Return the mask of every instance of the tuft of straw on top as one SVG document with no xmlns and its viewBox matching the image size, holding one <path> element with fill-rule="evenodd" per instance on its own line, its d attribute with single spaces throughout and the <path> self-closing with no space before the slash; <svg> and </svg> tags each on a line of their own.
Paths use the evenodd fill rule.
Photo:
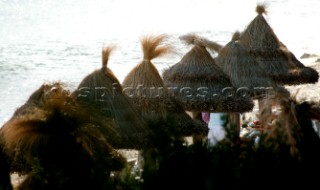
<svg viewBox="0 0 320 190">
<path fill-rule="evenodd" d="M 223 46 L 215 42 L 209 40 L 203 37 L 201 37 L 194 33 L 188 33 L 190 34 L 183 35 L 178 38 L 183 41 L 187 44 L 190 45 L 194 45 L 203 46 L 208 48 L 217 52 L 221 51 L 220 50 Z"/>
<path fill-rule="evenodd" d="M 161 35 L 151 35 L 145 36 L 141 39 L 141 43 L 144 57 L 142 58 L 145 60 L 151 61 L 153 59 L 157 57 L 160 57 L 168 53 L 172 50 L 172 47 L 168 44 L 163 43 L 168 39 L 168 36 L 164 34 Z"/>
<path fill-rule="evenodd" d="M 186 44 L 191 45 L 197 45 L 195 44 L 201 45 L 203 44 L 197 44 L 199 43 L 200 37 L 194 33 L 190 33 L 183 35 L 178 38 L 186 43 Z"/>
<path fill-rule="evenodd" d="M 256 12 L 261 15 L 261 14 L 265 13 L 263 14 L 267 14 L 266 7 L 264 4 L 258 4 L 256 8 Z"/>
<path fill-rule="evenodd" d="M 109 57 L 112 52 L 116 47 L 115 45 L 110 45 L 108 46 L 104 48 L 103 47 L 102 54 L 102 66 L 105 67 L 106 67 L 108 63 Z"/>
<path fill-rule="evenodd" d="M 240 38 L 241 34 L 239 31 L 237 31 L 233 34 L 232 39 L 232 41 L 236 41 Z"/>
</svg>

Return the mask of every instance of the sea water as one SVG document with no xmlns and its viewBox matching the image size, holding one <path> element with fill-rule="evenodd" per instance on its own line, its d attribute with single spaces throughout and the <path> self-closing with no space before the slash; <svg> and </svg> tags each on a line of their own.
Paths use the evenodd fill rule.
<svg viewBox="0 0 320 190">
<path fill-rule="evenodd" d="M 72 89 L 76 88 L 80 81 L 88 74 L 101 67 L 101 51 L 103 47 L 112 44 L 117 45 L 116 49 L 109 59 L 109 66 L 121 82 L 131 69 L 142 60 L 142 52 L 139 40 L 145 35 L 166 33 L 170 36 L 170 42 L 176 48 L 176 53 L 169 56 L 152 60 L 161 73 L 164 69 L 178 62 L 181 58 L 190 48 L 180 41 L 178 37 L 188 33 L 195 33 L 225 46 L 235 31 L 242 31 L 256 15 L 255 8 L 258 3 L 266 4 L 267 10 L 266 19 L 278 37 L 298 58 L 304 53 L 320 54 L 320 29 L 319 25 L 320 13 L 320 2 L 316 0 L 271 0 L 267 1 L 245 0 L 118 0 L 65 0 L 0 0 L 0 126 L 10 118 L 15 110 L 25 102 L 31 94 L 45 82 L 60 81 L 66 83 Z"/>
</svg>

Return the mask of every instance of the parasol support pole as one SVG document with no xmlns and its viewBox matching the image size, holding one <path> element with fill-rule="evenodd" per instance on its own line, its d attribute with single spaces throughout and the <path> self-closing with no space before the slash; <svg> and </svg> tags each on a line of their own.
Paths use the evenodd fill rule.
<svg viewBox="0 0 320 190">
<path fill-rule="evenodd" d="M 237 140 L 240 136 L 240 113 L 238 112 L 233 112 L 229 113 L 229 129 L 227 129 L 228 133 L 229 133 L 228 136 L 233 140 Z"/>
<path fill-rule="evenodd" d="M 272 114 L 272 100 L 265 97 L 266 98 L 262 98 L 258 99 L 259 109 L 259 117 L 262 126 L 267 126 L 270 121 Z"/>
</svg>

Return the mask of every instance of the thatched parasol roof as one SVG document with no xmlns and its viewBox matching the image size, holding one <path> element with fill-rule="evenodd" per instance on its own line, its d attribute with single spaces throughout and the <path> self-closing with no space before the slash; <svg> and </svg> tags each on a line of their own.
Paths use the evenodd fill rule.
<svg viewBox="0 0 320 190">
<path fill-rule="evenodd" d="M 87 109 L 93 109 L 92 113 L 100 114 L 112 120 L 115 133 L 114 132 L 113 138 L 107 140 L 116 148 L 131 148 L 138 149 L 142 146 L 146 145 L 149 142 L 146 142 L 149 135 L 149 131 L 145 121 L 136 106 L 132 104 L 128 97 L 123 92 L 121 85 L 116 77 L 111 70 L 107 66 L 109 55 L 113 49 L 113 47 L 108 47 L 102 51 L 103 64 L 102 68 L 95 71 L 85 77 L 79 85 L 77 90 L 72 94 L 77 97 L 77 101 L 88 107 Z"/>
<path fill-rule="evenodd" d="M 249 53 L 241 44 L 236 41 L 237 37 L 234 36 L 232 40 L 225 46 L 220 50 L 218 55 L 215 59 L 216 63 L 220 66 L 230 79 L 232 85 L 239 89 L 248 89 L 250 94 L 254 99 L 259 98 L 263 96 L 267 96 L 271 91 L 271 89 L 273 93 L 288 93 L 283 87 L 279 87 L 274 81 L 266 72 L 258 61 L 252 56 Z M 235 33 L 236 35 L 239 33 Z"/>
<path fill-rule="evenodd" d="M 236 89 L 232 86 L 229 78 L 216 63 L 206 48 L 209 40 L 204 40 L 200 37 L 194 34 L 189 34 L 182 37 L 181 39 L 185 40 L 189 44 L 193 44 L 194 46 L 191 50 L 184 55 L 180 61 L 164 71 L 162 76 L 166 86 L 174 91 L 175 98 L 182 102 L 186 110 L 218 112 L 243 112 L 250 111 L 253 107 L 253 101 L 248 97 L 244 97 L 236 94 Z M 217 50 L 221 49 L 221 46 L 217 46 Z"/>
<path fill-rule="evenodd" d="M 44 170 L 48 167 L 60 167 L 69 159 L 76 163 L 78 161 L 89 157 L 93 160 L 105 159 L 113 160 L 122 159 L 109 144 L 108 140 L 113 134 L 113 129 L 111 120 L 92 114 L 84 107 L 78 104 L 70 95 L 70 91 L 60 82 L 55 82 L 50 84 L 44 84 L 31 95 L 28 101 L 15 112 L 12 118 L 1 127 L 0 134 L 4 144 L 4 149 L 9 156 L 12 163 L 12 170 L 21 174 L 30 170 L 29 166 L 36 163 L 34 159 L 35 157 L 39 159 L 39 164 Z M 109 168 L 114 166 L 101 160 L 101 164 L 107 164 Z"/>
<path fill-rule="evenodd" d="M 176 125 L 181 134 L 185 135 L 198 134 L 206 134 L 208 129 L 204 123 L 199 123 L 191 118 L 184 110 L 182 106 L 173 98 L 164 84 L 160 74 L 156 67 L 151 61 L 153 59 L 171 52 L 171 46 L 165 43 L 168 37 L 165 35 L 149 35 L 141 39 L 141 42 L 144 56 L 142 61 L 131 70 L 125 78 L 122 84 L 124 91 L 130 96 L 132 101 L 141 109 L 145 117 L 150 120 L 168 120 L 172 124 Z"/>
<path fill-rule="evenodd" d="M 299 68 L 291 59 L 293 54 L 285 48 L 276 35 L 264 17 L 262 13 L 266 13 L 265 6 L 259 5 L 255 8 L 258 14 L 250 23 L 241 35 L 239 39 L 239 43 L 243 45 L 249 52 L 249 54 L 255 57 L 261 64 L 264 70 L 273 78 L 276 83 L 289 85 L 293 84 L 306 83 L 314 83 L 316 78 L 318 78 L 317 74 L 310 68 Z"/>
<path fill-rule="evenodd" d="M 142 48 L 143 50 L 143 60 L 132 69 L 123 80 L 122 85 L 126 94 L 130 96 L 131 100 L 143 110 L 155 110 L 158 112 L 167 112 L 166 106 L 162 106 L 168 103 L 168 95 L 167 91 L 164 87 L 163 81 L 157 69 L 153 64 L 151 60 L 158 57 L 163 56 L 170 52 L 171 47 L 167 44 L 165 44 L 165 40 L 169 37 L 165 35 L 153 36 L 150 35 L 141 39 Z"/>
<path fill-rule="evenodd" d="M 53 95 L 65 96 L 69 95 L 65 84 L 59 81 L 54 81 L 56 82 L 49 83 L 45 83 L 43 84 L 29 96 L 28 100 L 14 112 L 12 118 L 27 114 L 37 108 L 45 106 L 45 102 L 55 100 L 55 99 L 49 97 Z M 62 97 L 60 98 L 64 98 L 66 97 Z"/>
</svg>

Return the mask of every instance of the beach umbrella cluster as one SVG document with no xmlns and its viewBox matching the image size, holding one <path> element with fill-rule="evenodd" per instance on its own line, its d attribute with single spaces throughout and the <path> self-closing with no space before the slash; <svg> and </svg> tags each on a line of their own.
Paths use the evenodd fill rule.
<svg viewBox="0 0 320 190">
<path fill-rule="evenodd" d="M 314 68 L 304 66 L 286 46 L 280 41 L 271 27 L 263 16 L 266 12 L 264 5 L 257 5 L 256 10 L 258 14 L 248 25 L 243 32 L 235 32 L 230 42 L 218 50 L 218 56 L 214 58 L 216 62 L 224 72 L 230 78 L 231 84 L 238 88 L 244 88 L 248 90 L 251 97 L 259 100 L 260 116 L 262 114 L 271 116 L 271 101 L 277 101 L 274 97 L 289 97 L 291 93 L 282 85 L 292 85 L 312 83 L 318 82 L 319 74 Z M 266 120 L 262 118 L 264 124 L 268 124 Z"/>
<path fill-rule="evenodd" d="M 247 87 L 252 90 L 252 98 L 259 97 L 258 87 L 263 88 L 270 87 L 278 93 L 289 95 L 287 90 L 280 85 L 291 85 L 313 83 L 318 82 L 319 75 L 317 71 L 311 67 L 307 67 L 297 59 L 293 53 L 280 41 L 271 27 L 263 15 L 267 13 L 264 5 L 258 5 L 256 8 L 258 15 L 251 21 L 243 32 L 235 32 L 235 33 L 231 41 L 218 51 L 218 55 L 215 59 L 217 63 L 231 79 L 232 84 L 238 87 Z"/>
<path fill-rule="evenodd" d="M 153 63 L 154 59 L 172 53 L 173 47 L 168 41 L 169 35 L 148 35 L 141 38 L 143 58 L 127 75 L 121 84 L 108 65 L 109 57 L 116 47 L 111 45 L 102 50 L 102 67 L 86 75 L 74 91 L 69 90 L 65 84 L 59 81 L 43 84 L 30 95 L 29 99 L 14 112 L 12 116 L 0 129 L 0 160 L 1 172 L 0 187 L 8 184 L 8 172 L 16 172 L 27 176 L 17 189 L 112 189 L 111 172 L 120 171 L 126 166 L 126 159 L 116 150 L 121 149 L 133 149 L 142 150 L 161 145 L 162 141 L 158 139 L 156 131 L 174 132 L 161 137 L 169 138 L 167 147 L 173 147 L 170 140 L 193 135 L 206 135 L 209 127 L 203 122 L 190 117 L 186 112 L 220 112 L 236 114 L 252 111 L 254 104 L 253 100 L 278 99 L 283 108 L 281 128 L 274 128 L 275 133 L 284 130 L 289 144 L 294 148 L 297 143 L 287 124 L 295 126 L 304 124 L 310 128 L 293 128 L 311 136 L 312 141 L 307 140 L 299 144 L 301 151 L 314 142 L 319 147 L 319 139 L 310 131 L 311 121 L 296 116 L 295 113 L 304 114 L 298 108 L 307 108 L 313 112 L 307 113 L 319 120 L 319 109 L 310 109 L 310 105 L 300 104 L 296 107 L 289 107 L 296 102 L 286 102 L 290 95 L 283 85 L 292 85 L 314 83 L 318 82 L 319 75 L 317 71 L 301 63 L 289 49 L 278 38 L 264 17 L 266 11 L 262 4 L 255 7 L 258 14 L 242 32 L 235 32 L 231 40 L 224 46 L 192 33 L 180 36 L 180 40 L 193 47 L 177 61 L 160 73 Z M 307 159 L 311 158 L 311 153 L 306 150 Z M 217 53 L 215 58 L 210 51 Z M 170 151 L 161 150 L 163 154 Z"/>
<path fill-rule="evenodd" d="M 254 103 L 247 89 L 237 88 L 231 83 L 230 78 L 218 65 L 207 49 L 211 49 L 218 51 L 223 47 L 219 45 L 195 34 L 188 34 L 180 37 L 183 40 L 188 44 L 194 46 L 182 58 L 179 62 L 164 70 L 162 75 L 166 85 L 171 88 L 175 89 L 175 98 L 183 104 L 185 110 L 196 112 L 227 112 L 232 120 L 233 121 L 229 128 L 231 129 L 228 135 L 232 138 L 239 138 L 240 122 L 239 113 L 248 112 L 252 110 L 254 106 Z"/>
<path fill-rule="evenodd" d="M 209 41 L 194 34 L 188 34 L 180 38 L 193 46 L 193 48 L 183 56 L 181 60 L 163 71 L 162 75 L 166 86 L 174 89 L 175 98 L 181 102 L 185 110 L 202 112 L 206 111 L 213 112 L 242 112 L 251 111 L 254 105 L 251 98 L 237 89 L 231 84 L 230 79 L 218 65 L 206 48 L 211 47 Z M 221 48 L 215 44 L 213 49 Z"/>
<path fill-rule="evenodd" d="M 130 97 L 131 101 L 141 110 L 144 117 L 149 124 L 150 128 L 154 133 L 154 147 L 149 147 L 144 149 L 140 152 L 138 160 L 139 160 L 138 167 L 145 170 L 149 170 L 157 166 L 159 152 L 166 152 L 174 147 L 170 144 L 173 138 L 177 144 L 182 144 L 182 138 L 186 136 L 196 135 L 205 136 L 208 131 L 207 125 L 203 122 L 195 120 L 188 115 L 183 108 L 182 104 L 176 100 L 165 85 L 157 68 L 152 62 L 153 59 L 167 55 L 172 52 L 172 48 L 170 44 L 167 44 L 168 36 L 164 34 L 160 35 L 148 35 L 141 38 L 141 45 L 143 53 L 143 58 L 125 77 L 122 84 L 126 94 Z"/>
<path fill-rule="evenodd" d="M 138 149 L 146 145 L 150 146 L 147 137 L 151 134 L 139 110 L 131 102 L 127 96 L 123 91 L 121 84 L 110 68 L 107 67 L 109 56 L 115 47 L 113 46 L 109 46 L 102 51 L 102 68 L 94 71 L 88 75 L 82 80 L 73 94 L 77 102 L 90 110 L 92 114 L 97 114 L 103 117 L 111 120 L 113 128 L 109 132 L 108 141 L 116 148 L 125 148 Z"/>
</svg>

